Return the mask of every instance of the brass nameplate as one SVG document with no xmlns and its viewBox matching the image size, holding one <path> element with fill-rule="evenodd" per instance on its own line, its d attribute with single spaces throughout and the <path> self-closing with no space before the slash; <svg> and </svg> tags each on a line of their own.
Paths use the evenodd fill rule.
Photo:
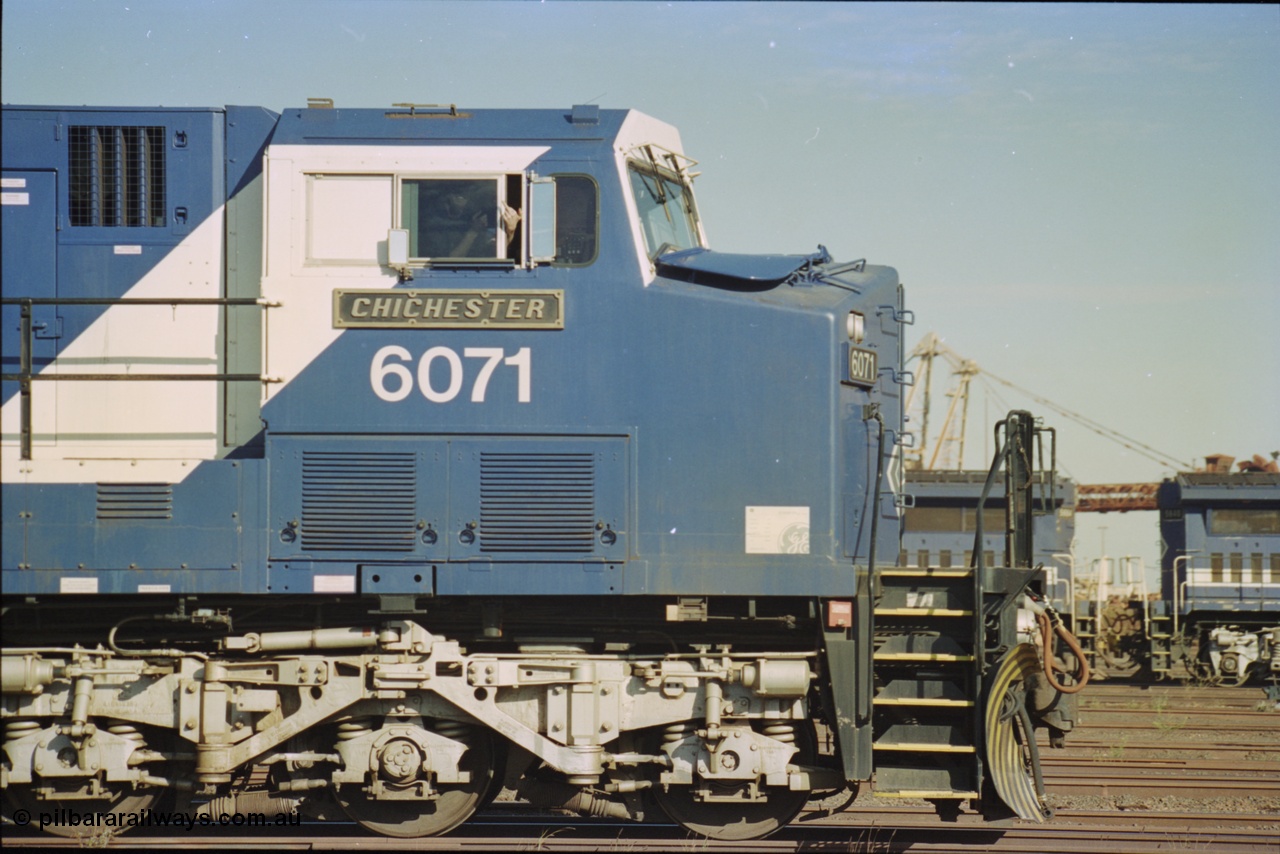
<svg viewBox="0 0 1280 854">
<path fill-rule="evenodd" d="M 333 322 L 334 328 L 509 329 L 563 329 L 564 290 L 520 290 L 396 289 L 392 290 L 334 290 Z"/>
</svg>

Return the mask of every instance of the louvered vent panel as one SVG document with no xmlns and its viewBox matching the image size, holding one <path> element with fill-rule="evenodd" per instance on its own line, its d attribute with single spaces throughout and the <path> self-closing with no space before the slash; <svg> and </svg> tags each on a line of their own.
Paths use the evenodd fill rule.
<svg viewBox="0 0 1280 854">
<path fill-rule="evenodd" d="M 479 535 L 481 551 L 489 553 L 518 552 L 548 553 L 553 552 L 588 553 L 594 549 L 595 525 L 595 463 L 592 453 L 512 453 L 486 452 L 481 454 L 481 515 Z"/>
<path fill-rule="evenodd" d="M 69 130 L 68 211 L 70 225 L 108 227 L 164 227 L 166 223 L 165 127 L 103 126 L 71 126 Z"/>
<path fill-rule="evenodd" d="M 303 455 L 301 541 L 304 550 L 315 551 L 406 552 L 415 548 L 416 516 L 415 508 L 416 474 L 415 456 L 411 453 L 346 452 L 305 451 Z"/>
<path fill-rule="evenodd" d="M 97 488 L 96 515 L 97 520 L 166 520 L 172 518 L 172 485 L 163 483 L 98 483 Z"/>
</svg>

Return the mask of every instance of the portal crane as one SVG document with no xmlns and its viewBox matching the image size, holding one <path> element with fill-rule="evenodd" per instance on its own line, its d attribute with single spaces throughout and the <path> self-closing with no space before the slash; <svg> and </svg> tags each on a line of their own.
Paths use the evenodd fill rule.
<svg viewBox="0 0 1280 854">
<path fill-rule="evenodd" d="M 907 470 L 962 470 L 969 394 L 974 377 L 986 378 L 1028 397 L 1096 433 L 1150 459 L 1179 471 L 1190 471 L 1193 466 L 1064 407 L 979 367 L 975 361 L 964 358 L 944 343 L 936 333 L 930 332 L 918 344 L 907 361 L 908 366 L 917 361 L 918 379 L 911 387 L 905 403 L 910 419 L 919 418 L 920 430 L 918 446 L 904 453 Z M 1099 505 L 1096 511 L 1144 509 L 1154 509 L 1154 485 L 1150 485 L 1150 507 L 1138 506 L 1147 500 L 1147 484 L 1117 484 L 1094 487 Z M 950 400 L 944 422 L 936 440 L 930 445 L 929 420 L 932 398 L 931 386 L 935 360 L 940 357 L 950 368 L 956 383 L 946 393 Z M 918 389 L 922 398 L 920 407 L 913 408 Z M 953 447 L 959 451 L 953 461 L 950 452 Z"/>
</svg>

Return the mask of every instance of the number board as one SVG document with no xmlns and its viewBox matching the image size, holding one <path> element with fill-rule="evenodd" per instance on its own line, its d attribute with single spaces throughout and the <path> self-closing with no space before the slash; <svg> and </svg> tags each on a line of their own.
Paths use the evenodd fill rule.
<svg viewBox="0 0 1280 854">
<path fill-rule="evenodd" d="M 867 387 L 875 385 L 878 377 L 878 363 L 877 352 L 850 346 L 848 352 L 846 381 L 852 384 Z"/>
</svg>

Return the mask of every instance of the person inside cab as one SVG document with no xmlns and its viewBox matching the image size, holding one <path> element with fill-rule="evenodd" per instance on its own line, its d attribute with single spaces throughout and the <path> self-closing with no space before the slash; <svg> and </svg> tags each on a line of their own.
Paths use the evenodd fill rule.
<svg viewBox="0 0 1280 854">
<path fill-rule="evenodd" d="M 423 257 L 454 258 L 493 258 L 506 257 L 507 249 L 521 218 L 518 211 L 498 198 L 497 181 L 489 179 L 449 179 L 423 182 L 420 200 L 421 243 L 419 250 Z"/>
</svg>

